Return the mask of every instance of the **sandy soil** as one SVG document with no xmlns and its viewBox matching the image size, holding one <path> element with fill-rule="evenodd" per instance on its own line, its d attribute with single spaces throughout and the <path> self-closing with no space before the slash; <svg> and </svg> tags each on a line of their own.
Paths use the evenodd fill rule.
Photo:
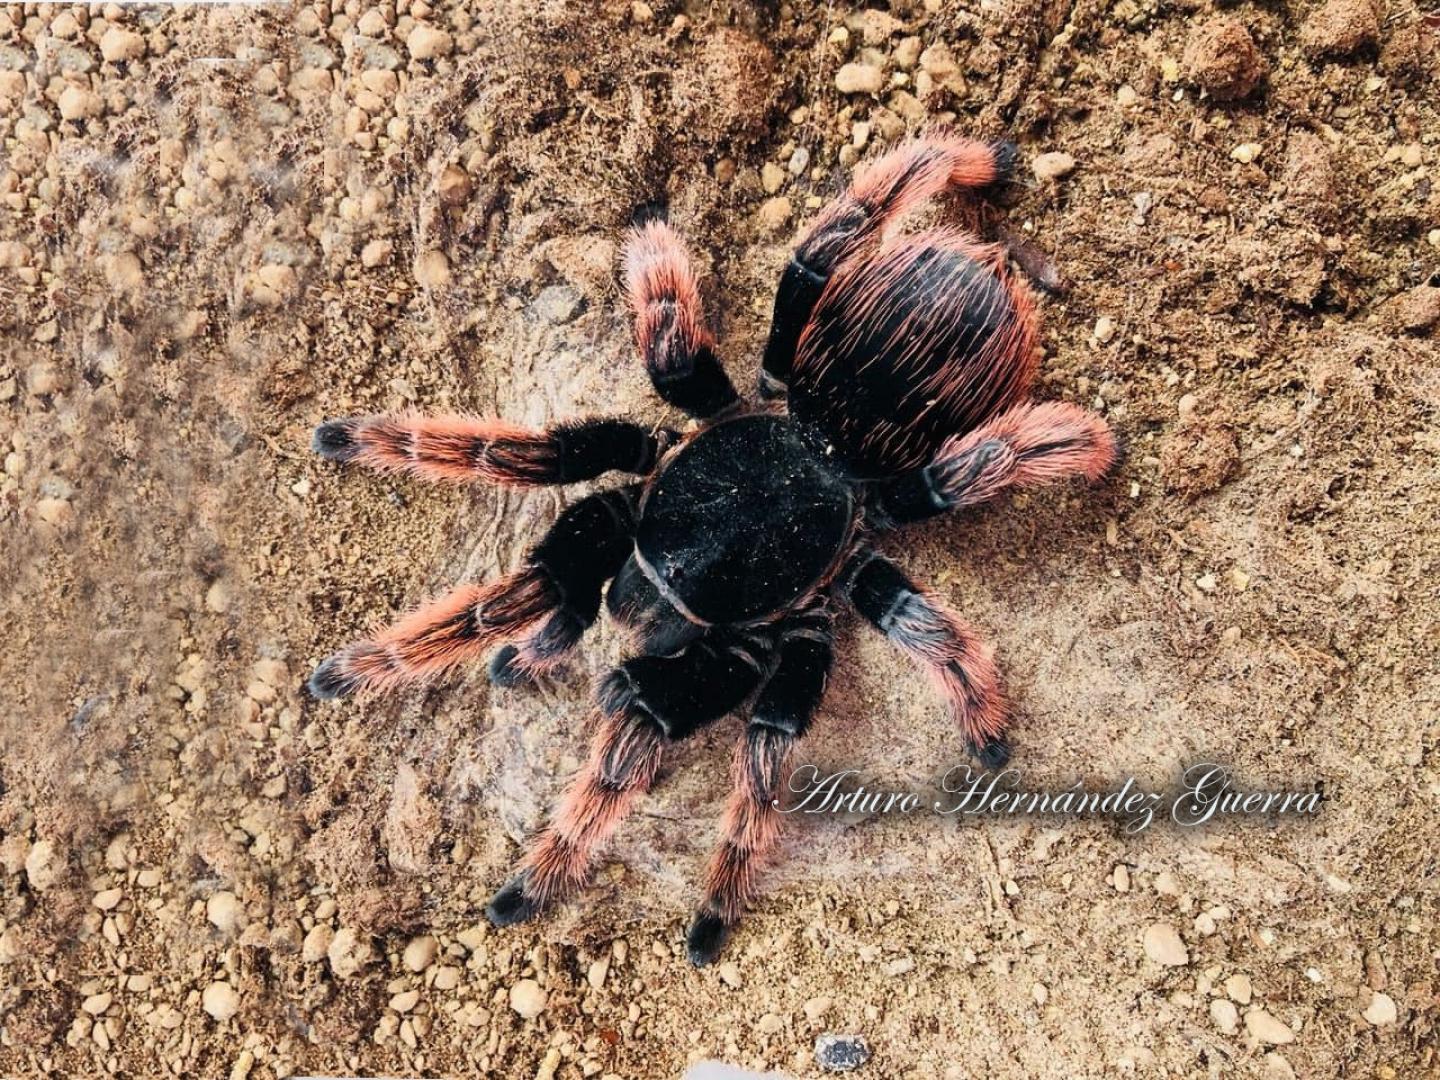
<svg viewBox="0 0 1440 1080">
<path fill-rule="evenodd" d="M 1440 207 L 1437 21 L 1405 0 L 1245 3 L 837 3 L 351 3 L 223 10 L 13 5 L 0 11 L 0 529 L 7 647 L 0 683 L 0 1075 L 263 1077 L 309 1074 L 672 1077 L 702 1057 L 811 1077 L 817 1033 L 863 1033 L 872 1077 L 1414 1077 L 1437 1072 L 1437 598 Z M 691 970 L 681 936 L 722 802 L 733 720 L 679 749 L 585 896 L 534 927 L 500 933 L 485 926 L 481 907 L 580 757 L 588 678 L 616 661 L 618 638 L 602 627 L 571 674 L 538 694 L 490 690 L 481 670 L 392 700 L 317 706 L 300 687 L 321 656 L 446 584 L 505 571 L 574 493 L 435 490 L 327 467 L 308 455 L 309 429 L 325 416 L 408 407 L 475 410 L 529 423 L 591 409 L 675 422 L 648 392 L 617 297 L 616 246 L 636 206 L 663 199 L 705 269 L 708 306 L 736 381 L 751 386 L 786 245 L 855 165 L 935 119 L 1023 145 L 1028 169 L 1003 214 L 1057 262 L 1071 291 L 1045 304 L 1043 394 L 1100 408 L 1129 444 L 1127 463 L 1104 487 L 1040 492 L 888 542 L 995 642 L 1016 704 L 1015 759 L 1029 785 L 1172 783 L 1186 762 L 1217 759 L 1254 786 L 1319 787 L 1327 801 L 1316 821 L 1125 832 L 1112 823 L 857 817 L 791 824 L 787 860 L 718 969 Z M 922 790 L 963 756 L 933 697 L 876 635 L 847 626 L 832 690 L 806 754 L 880 786 Z"/>
</svg>

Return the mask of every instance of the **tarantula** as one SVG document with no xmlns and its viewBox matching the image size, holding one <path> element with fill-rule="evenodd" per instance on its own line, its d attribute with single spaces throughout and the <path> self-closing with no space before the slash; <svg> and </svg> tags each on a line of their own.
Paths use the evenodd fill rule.
<svg viewBox="0 0 1440 1080">
<path fill-rule="evenodd" d="M 532 431 L 491 419 L 378 415 L 329 421 L 316 428 L 313 449 L 325 458 L 441 481 L 534 485 L 580 482 L 613 470 L 645 479 L 587 496 L 570 506 L 514 572 L 489 585 L 466 585 L 324 660 L 308 683 L 318 699 L 389 688 L 433 676 L 498 646 L 488 670 L 497 685 L 520 684 L 557 665 L 605 607 L 633 636 L 638 652 L 599 682 L 590 755 L 548 825 L 531 841 L 515 875 L 490 899 L 486 915 L 499 926 L 522 922 L 585 883 L 598 849 L 656 776 L 664 747 L 754 700 L 733 759 L 733 790 L 686 942 L 693 964 L 714 959 L 757 891 L 757 871 L 776 840 L 780 789 L 788 758 L 822 699 L 831 663 L 832 619 L 845 600 L 930 675 L 971 753 L 991 769 L 1007 762 L 1006 709 L 991 651 L 954 612 L 871 546 L 879 531 L 990 500 L 1002 491 L 1077 476 L 1100 479 L 1115 460 L 1116 443 L 1104 420 L 1074 405 L 1027 400 L 1036 364 L 1036 321 L 1029 292 L 1009 273 L 1005 250 L 949 228 L 886 238 L 888 228 L 920 202 L 947 189 L 978 196 L 1008 179 L 1018 153 L 1012 144 L 989 145 L 941 132 L 914 140 L 878 159 L 823 211 L 783 271 L 756 392 L 770 404 L 747 407 L 722 368 L 702 316 L 694 273 L 676 233 L 657 220 L 636 228 L 625 252 L 625 276 L 638 347 L 659 397 L 698 421 L 685 435 L 617 419 L 584 419 Z"/>
</svg>

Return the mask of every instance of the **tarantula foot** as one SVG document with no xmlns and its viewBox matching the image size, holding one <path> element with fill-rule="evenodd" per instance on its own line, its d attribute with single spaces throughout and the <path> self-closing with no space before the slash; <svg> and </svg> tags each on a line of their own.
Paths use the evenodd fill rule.
<svg viewBox="0 0 1440 1080">
<path fill-rule="evenodd" d="M 523 872 L 514 876 L 491 897 L 485 909 L 486 918 L 496 927 L 507 927 L 527 921 L 540 912 L 541 905 L 525 894 L 526 876 Z"/>
<path fill-rule="evenodd" d="M 1015 181 L 1016 168 L 1020 160 L 1020 149 L 1013 141 L 1003 140 L 993 144 L 992 148 L 995 158 L 995 178 L 989 187 L 997 188 Z"/>
<path fill-rule="evenodd" d="M 706 910 L 702 910 L 696 914 L 687 933 L 687 954 L 694 967 L 704 967 L 714 961 L 729 940 L 732 926 L 726 923 L 716 913 Z"/>
<path fill-rule="evenodd" d="M 984 746 L 978 747 L 971 743 L 970 751 L 984 768 L 988 770 L 1003 768 L 1009 761 L 1011 752 L 1009 745 L 1003 738 L 997 737 L 987 742 Z"/>
<path fill-rule="evenodd" d="M 1130 449 L 1128 440 L 1117 434 L 1114 437 L 1114 456 L 1109 467 L 1104 474 L 1104 478 L 1112 477 L 1119 473 L 1128 460 Z"/>
<path fill-rule="evenodd" d="M 518 648 L 512 644 L 506 644 L 491 659 L 488 666 L 488 676 L 493 685 L 504 688 L 511 688 L 533 686 L 536 681 L 531 673 L 516 662 L 519 654 Z"/>
<path fill-rule="evenodd" d="M 637 205 L 631 213 L 631 223 L 635 228 L 640 228 L 652 222 L 667 223 L 669 219 L 669 209 L 668 204 L 662 196 Z"/>
<path fill-rule="evenodd" d="M 353 675 L 348 674 L 342 670 L 343 654 L 337 653 L 324 660 L 314 671 L 307 682 L 307 688 L 312 697 L 321 700 L 330 700 L 346 696 L 356 689 L 358 682 Z"/>
<path fill-rule="evenodd" d="M 312 451 L 321 457 L 331 461 L 344 462 L 351 460 L 359 451 L 359 447 L 355 441 L 353 425 L 348 420 L 336 420 L 323 423 L 317 426 L 312 437 Z"/>
</svg>

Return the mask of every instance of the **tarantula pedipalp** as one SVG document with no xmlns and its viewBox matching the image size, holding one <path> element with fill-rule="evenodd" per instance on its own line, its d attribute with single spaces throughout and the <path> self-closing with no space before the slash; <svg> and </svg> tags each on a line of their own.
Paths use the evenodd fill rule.
<svg viewBox="0 0 1440 1080">
<path fill-rule="evenodd" d="M 315 432 L 314 449 L 329 459 L 440 480 L 529 485 L 580 482 L 613 470 L 645 477 L 641 482 L 592 494 L 569 507 L 516 571 L 488 586 L 467 585 L 323 661 L 308 685 L 320 699 L 391 687 L 432 676 L 499 646 L 489 665 L 494 682 L 515 685 L 556 664 L 597 618 L 603 593 L 610 614 L 633 631 L 639 652 L 605 677 L 596 692 L 596 730 L 587 763 L 486 912 L 500 926 L 522 921 L 584 884 L 598 849 L 657 773 L 662 749 L 754 699 L 733 763 L 734 789 L 686 943 L 694 964 L 712 961 L 756 893 L 756 873 L 776 840 L 782 773 L 823 695 L 831 662 L 831 627 L 837 603 L 845 600 L 931 676 L 969 748 L 987 768 L 1006 762 L 1005 708 L 991 651 L 957 615 L 869 545 L 878 531 L 985 501 L 1002 491 L 1077 476 L 1098 480 L 1115 460 L 1115 440 L 1102 419 L 1074 405 L 1027 401 L 1035 365 L 1035 319 L 1029 293 L 1008 272 L 1003 250 L 946 228 L 887 239 L 886 232 L 909 208 L 949 188 L 977 194 L 1007 179 L 1016 150 L 936 133 L 878 158 L 817 220 L 784 269 L 757 392 L 788 402 L 749 409 L 725 374 L 703 320 L 694 276 L 677 236 L 660 222 L 637 229 L 626 250 L 626 278 L 638 345 L 658 394 L 700 422 L 686 437 L 616 419 L 587 419 L 533 431 L 482 418 L 379 416 L 328 421 Z"/>
</svg>

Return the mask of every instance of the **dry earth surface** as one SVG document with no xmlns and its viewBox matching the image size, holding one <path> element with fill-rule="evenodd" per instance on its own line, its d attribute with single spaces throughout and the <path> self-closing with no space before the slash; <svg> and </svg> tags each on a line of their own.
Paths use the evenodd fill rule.
<svg viewBox="0 0 1440 1080">
<path fill-rule="evenodd" d="M 0 1075 L 266 1077 L 306 1074 L 672 1077 L 704 1057 L 811 1078 L 818 1033 L 862 1033 L 872 1077 L 1415 1077 L 1437 1073 L 1437 539 L 1440 372 L 1440 19 L 1405 0 L 1098 0 L 891 4 L 353 0 L 292 7 L 8 6 L 0 10 L 0 570 L 8 645 L 0 677 Z M 720 966 L 697 972 L 684 961 L 681 935 L 724 797 L 733 720 L 675 751 L 658 791 L 623 828 L 590 892 L 533 927 L 498 933 L 481 909 L 582 754 L 588 680 L 617 659 L 619 638 L 601 627 L 570 674 L 536 694 L 491 690 L 480 670 L 393 699 L 317 705 L 300 688 L 315 661 L 448 583 L 506 571 L 574 492 L 437 489 L 328 467 L 308 454 L 309 429 L 324 417 L 390 409 L 471 410 L 527 423 L 593 409 L 676 423 L 649 393 L 617 295 L 616 248 L 636 206 L 663 200 L 703 266 L 709 311 L 737 382 L 751 385 L 787 245 L 855 166 L 934 120 L 1023 146 L 1026 174 L 998 214 L 1054 259 L 1071 287 L 1045 304 L 1043 394 L 1100 408 L 1129 445 L 1123 468 L 1104 486 L 1040 492 L 886 541 L 995 642 L 1017 709 L 1015 761 L 1030 786 L 1171 784 L 1188 761 L 1221 760 L 1250 785 L 1324 790 L 1316 820 L 1125 831 L 1116 823 L 852 815 L 790 824 L 787 860 Z M 923 790 L 962 755 L 934 697 L 876 635 L 846 624 L 832 689 L 806 754 L 823 767 L 856 767 L 869 786 Z"/>
</svg>

